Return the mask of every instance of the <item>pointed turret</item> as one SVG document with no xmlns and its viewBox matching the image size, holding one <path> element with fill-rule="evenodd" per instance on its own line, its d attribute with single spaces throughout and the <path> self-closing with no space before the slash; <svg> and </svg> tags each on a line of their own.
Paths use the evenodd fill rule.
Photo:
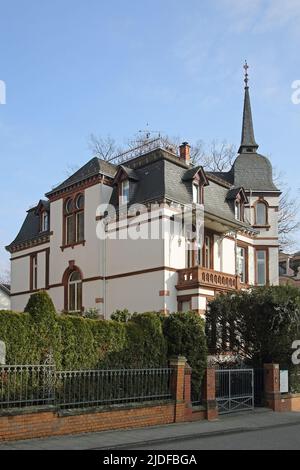
<svg viewBox="0 0 300 470">
<path fill-rule="evenodd" d="M 246 61 L 244 66 L 245 72 L 245 92 L 244 103 L 243 118 L 242 133 L 241 144 L 239 149 L 239 153 L 255 153 L 259 147 L 255 140 L 253 124 L 251 106 L 249 90 L 248 81 L 248 69 L 249 67 Z"/>
</svg>

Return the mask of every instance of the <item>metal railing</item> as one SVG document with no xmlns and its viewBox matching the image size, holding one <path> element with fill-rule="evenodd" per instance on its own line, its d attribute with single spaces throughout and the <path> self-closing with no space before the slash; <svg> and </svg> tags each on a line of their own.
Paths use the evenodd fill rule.
<svg viewBox="0 0 300 470">
<path fill-rule="evenodd" d="M 172 399 L 171 384 L 171 377 L 172 369 L 168 368 L 138 369 L 85 370 L 73 371 L 56 371 L 54 367 L 45 365 L 27 366 L 15 365 L 17 366 L 0 366 L 0 409 L 7 408 L 46 405 L 54 405 L 61 409 L 86 407 L 107 406 L 162 400 Z"/>
<path fill-rule="evenodd" d="M 0 365 L 0 408 L 25 407 L 25 406 L 44 405 L 54 404 L 55 398 L 54 377 L 55 371 L 53 366 L 43 365 Z"/>
</svg>

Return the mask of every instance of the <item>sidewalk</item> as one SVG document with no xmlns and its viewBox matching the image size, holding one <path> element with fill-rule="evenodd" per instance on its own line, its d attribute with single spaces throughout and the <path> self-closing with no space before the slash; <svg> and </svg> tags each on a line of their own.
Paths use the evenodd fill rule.
<svg viewBox="0 0 300 470">
<path fill-rule="evenodd" d="M 300 413 L 276 413 L 266 409 L 256 409 L 255 411 L 222 416 L 218 420 L 213 422 L 203 421 L 188 423 L 174 424 L 147 428 L 84 434 L 68 436 L 63 436 L 40 439 L 0 443 L 0 450 L 77 450 L 100 449 L 131 449 L 145 444 L 149 445 L 156 442 L 174 442 L 174 449 L 176 446 L 176 441 L 186 439 L 204 438 L 208 436 L 230 434 L 281 427 L 300 424 Z"/>
</svg>

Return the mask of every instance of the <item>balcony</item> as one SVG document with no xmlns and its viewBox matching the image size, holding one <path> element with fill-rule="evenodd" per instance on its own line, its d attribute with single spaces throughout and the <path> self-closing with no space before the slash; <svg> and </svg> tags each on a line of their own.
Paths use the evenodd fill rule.
<svg viewBox="0 0 300 470">
<path fill-rule="evenodd" d="M 178 290 L 182 290 L 201 287 L 207 287 L 216 290 L 226 290 L 231 291 L 240 289 L 240 276 L 228 274 L 209 269 L 196 266 L 195 267 L 178 270 L 178 283 L 176 287 Z"/>
</svg>

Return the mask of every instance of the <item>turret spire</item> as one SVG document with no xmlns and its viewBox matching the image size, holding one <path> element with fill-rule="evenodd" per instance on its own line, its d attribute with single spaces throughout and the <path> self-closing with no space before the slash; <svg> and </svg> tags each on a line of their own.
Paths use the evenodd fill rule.
<svg viewBox="0 0 300 470">
<path fill-rule="evenodd" d="M 251 106 L 249 90 L 249 85 L 248 87 L 249 79 L 248 71 L 249 67 L 246 60 L 244 67 L 245 72 L 245 76 L 244 80 L 245 84 L 245 93 L 244 102 L 243 119 L 242 132 L 241 145 L 238 153 L 253 153 L 257 151 L 258 145 L 255 140 L 253 124 Z"/>
</svg>

